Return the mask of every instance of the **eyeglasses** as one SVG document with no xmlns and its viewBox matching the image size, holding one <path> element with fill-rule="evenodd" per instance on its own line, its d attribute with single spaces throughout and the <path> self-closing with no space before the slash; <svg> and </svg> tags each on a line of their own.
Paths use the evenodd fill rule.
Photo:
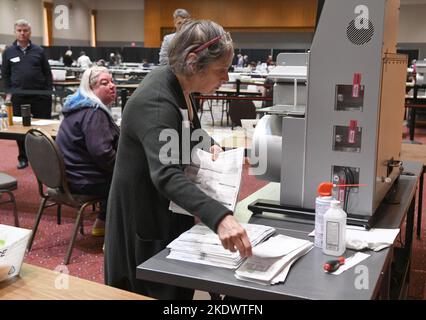
<svg viewBox="0 0 426 320">
<path fill-rule="evenodd" d="M 215 37 L 203 44 L 198 47 L 194 50 L 191 52 L 196 53 L 197 53 L 209 47 L 214 44 L 218 43 L 220 39 L 221 39 L 224 34 Z"/>
</svg>

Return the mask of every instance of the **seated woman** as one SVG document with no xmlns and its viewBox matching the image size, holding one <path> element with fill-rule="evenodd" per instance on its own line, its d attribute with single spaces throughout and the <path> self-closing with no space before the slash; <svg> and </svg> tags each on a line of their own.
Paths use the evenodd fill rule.
<svg viewBox="0 0 426 320">
<path fill-rule="evenodd" d="M 109 106 L 116 98 L 116 88 L 111 75 L 105 67 L 94 66 L 83 73 L 78 91 L 67 98 L 62 111 L 64 118 L 60 126 L 57 136 L 56 141 L 63 154 L 69 186 L 72 193 L 105 196 L 105 201 L 101 203 L 101 211 L 92 227 L 92 236 L 103 236 L 105 232 L 106 206 L 115 162 L 119 136 L 119 129 L 113 120 Z"/>
</svg>

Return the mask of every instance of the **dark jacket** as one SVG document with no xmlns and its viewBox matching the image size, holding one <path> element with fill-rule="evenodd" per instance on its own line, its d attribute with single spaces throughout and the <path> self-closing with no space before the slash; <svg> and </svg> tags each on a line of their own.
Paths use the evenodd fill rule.
<svg viewBox="0 0 426 320">
<path fill-rule="evenodd" d="M 73 62 L 73 60 L 71 56 L 69 55 L 64 55 L 63 58 L 63 63 L 65 67 L 71 67 Z"/>
<path fill-rule="evenodd" d="M 30 42 L 24 53 L 19 47 L 16 41 L 3 52 L 3 62 L 1 71 L 4 82 L 5 88 L 22 89 L 30 89 L 34 90 L 38 89 L 43 90 L 52 90 L 52 75 L 50 66 L 42 48 Z"/>
<path fill-rule="evenodd" d="M 168 211 L 170 200 L 189 212 L 199 217 L 207 226 L 216 231 L 219 221 L 230 211 L 219 202 L 209 197 L 185 177 L 181 151 L 179 164 L 162 164 L 159 160 L 159 155 L 168 141 L 160 141 L 159 137 L 165 128 L 179 134 L 179 145 L 182 146 L 182 120 L 187 111 L 182 89 L 176 77 L 168 65 L 156 69 L 148 74 L 126 104 L 122 120 L 119 145 L 108 205 L 105 245 L 105 281 L 109 285 L 162 299 L 179 298 L 158 285 L 136 279 L 136 267 L 143 262 L 165 248 L 167 244 L 193 224 L 193 218 Z M 196 111 L 192 129 L 201 128 Z M 206 133 L 204 139 L 210 138 Z M 193 142 L 192 147 L 199 142 Z M 187 151 L 183 155 L 188 155 Z"/>
<path fill-rule="evenodd" d="M 88 185 L 105 183 L 109 183 L 112 178 L 112 173 L 114 168 L 119 136 L 119 129 L 115 124 L 112 118 L 106 111 L 99 107 L 92 106 L 85 104 L 81 105 L 77 105 L 73 108 L 67 110 L 66 103 L 63 110 L 64 118 L 57 133 L 56 141 L 63 155 L 67 174 L 68 182 L 75 185 Z"/>
</svg>

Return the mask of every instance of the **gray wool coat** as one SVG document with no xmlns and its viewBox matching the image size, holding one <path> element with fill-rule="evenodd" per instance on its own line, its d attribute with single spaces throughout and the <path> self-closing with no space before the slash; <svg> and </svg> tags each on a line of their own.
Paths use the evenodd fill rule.
<svg viewBox="0 0 426 320">
<path fill-rule="evenodd" d="M 174 129 L 178 134 L 181 147 L 182 143 L 182 121 L 187 109 L 182 89 L 169 65 L 155 69 L 147 75 L 127 103 L 124 111 L 115 166 L 108 204 L 105 244 L 105 280 L 106 284 L 160 299 L 174 299 L 191 298 L 191 291 L 135 279 L 136 267 L 163 249 L 182 232 L 190 228 L 194 221 L 192 217 L 171 212 L 168 208 L 171 200 L 189 212 L 199 217 L 204 224 L 216 232 L 219 221 L 226 215 L 230 214 L 229 210 L 217 201 L 209 197 L 186 178 L 183 171 L 185 166 L 182 162 L 182 152 L 179 152 L 180 160 L 179 164 L 163 164 L 159 159 L 160 152 L 168 141 L 159 141 L 160 134 L 165 129 Z M 200 128 L 200 124 L 196 111 L 194 111 L 195 118 L 192 123 L 191 130 Z M 211 142 L 210 137 L 205 133 L 205 139 Z M 192 142 L 192 148 L 199 142 Z"/>
</svg>

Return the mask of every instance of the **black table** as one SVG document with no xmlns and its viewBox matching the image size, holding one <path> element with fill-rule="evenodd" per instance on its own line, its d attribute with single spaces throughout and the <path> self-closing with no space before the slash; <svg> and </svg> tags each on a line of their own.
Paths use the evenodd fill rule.
<svg viewBox="0 0 426 320">
<path fill-rule="evenodd" d="M 421 163 L 406 163 L 405 168 L 415 175 L 401 175 L 396 196 L 400 201 L 398 205 L 382 204 L 377 211 L 378 219 L 375 227 L 384 228 L 400 228 L 406 218 L 405 242 L 403 247 L 399 248 L 391 247 L 378 252 L 367 252 L 372 255 L 361 264 L 368 273 L 369 282 L 367 288 L 357 289 L 356 283 L 358 275 L 356 267 L 348 270 L 339 276 L 331 276 L 323 272 L 322 265 L 329 257 L 324 255 L 319 247 L 312 249 L 309 253 L 298 260 L 292 267 L 284 284 L 268 286 L 237 280 L 232 270 L 169 259 L 165 258 L 169 252 L 167 248 L 137 267 L 136 278 L 142 279 L 247 299 L 355 299 L 400 298 L 408 285 L 408 277 L 410 266 L 416 187 L 422 167 Z M 279 218 L 273 219 L 261 216 L 252 218 L 250 222 L 275 226 L 278 232 L 298 238 L 308 239 L 308 234 L 314 229 L 311 221 L 302 220 L 298 221 L 286 221 Z M 391 276 L 398 280 L 391 286 Z M 346 255 L 354 254 L 351 250 L 347 250 Z"/>
</svg>

